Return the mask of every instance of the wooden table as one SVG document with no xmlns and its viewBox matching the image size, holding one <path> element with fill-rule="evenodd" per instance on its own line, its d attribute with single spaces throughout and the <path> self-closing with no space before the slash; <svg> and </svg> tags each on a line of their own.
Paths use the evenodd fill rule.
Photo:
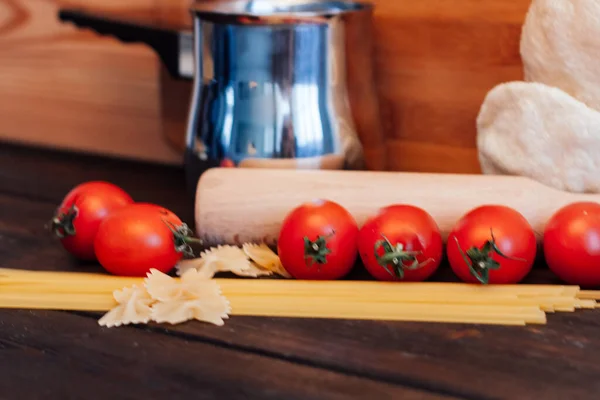
<svg viewBox="0 0 600 400">
<path fill-rule="evenodd" d="M 0 310 L 0 399 L 98 399 L 211 398 L 225 399 L 252 398 L 295 399 L 318 398 L 405 399 L 596 399 L 600 390 L 600 311 L 582 311 L 549 315 L 548 325 L 525 327 L 498 327 L 473 325 L 269 318 L 232 317 L 221 327 L 195 322 L 172 327 L 155 325 L 106 329 L 97 325 L 99 314 L 54 311 Z M 193 222 L 191 201 L 185 190 L 182 171 L 178 169 L 16 147 L 2 143 L 0 150 L 0 261 L 2 267 L 51 270 L 98 271 L 97 265 L 81 265 L 71 259 L 43 227 L 64 195 L 72 186 L 85 180 L 104 179 L 122 186 L 138 200 L 159 203 L 171 209 L 188 222 Z M 553 280 L 546 270 L 540 268 L 528 279 L 532 282 Z"/>
</svg>

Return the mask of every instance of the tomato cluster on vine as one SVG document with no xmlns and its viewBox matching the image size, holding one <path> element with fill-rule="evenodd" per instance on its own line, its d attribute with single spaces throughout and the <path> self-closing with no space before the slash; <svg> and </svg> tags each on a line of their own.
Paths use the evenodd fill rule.
<svg viewBox="0 0 600 400">
<path fill-rule="evenodd" d="M 340 279 L 348 276 L 358 259 L 371 276 L 380 281 L 423 281 L 429 279 L 439 268 L 445 256 L 454 274 L 462 281 L 469 283 L 494 284 L 513 284 L 521 282 L 531 271 L 539 251 L 535 232 L 525 217 L 513 208 L 494 204 L 482 205 L 467 212 L 455 222 L 445 241 L 435 220 L 428 212 L 414 205 L 398 204 L 382 208 L 359 226 L 351 213 L 338 203 L 327 200 L 317 200 L 300 205 L 289 213 L 283 222 L 278 239 L 278 254 L 285 269 L 296 279 Z M 595 203 L 574 203 L 561 208 L 548 221 L 542 240 L 543 252 L 548 266 L 559 278 L 568 283 L 586 286 L 600 285 L 600 205 Z"/>
</svg>

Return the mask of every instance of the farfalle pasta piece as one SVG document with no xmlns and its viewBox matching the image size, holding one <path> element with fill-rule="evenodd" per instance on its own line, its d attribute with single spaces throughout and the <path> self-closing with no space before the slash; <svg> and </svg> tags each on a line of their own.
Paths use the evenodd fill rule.
<svg viewBox="0 0 600 400">
<path fill-rule="evenodd" d="M 248 262 L 248 267 L 242 270 L 231 270 L 231 272 L 239 276 L 256 278 L 262 276 L 269 276 L 274 273 L 271 271 L 260 268 L 259 266 L 252 262 Z"/>
<path fill-rule="evenodd" d="M 204 277 L 201 273 L 193 269 L 185 272 L 180 279 L 176 279 L 166 274 L 155 269 L 151 269 L 144 281 L 144 285 L 151 297 L 158 301 L 164 302 L 171 301 L 175 299 L 185 299 L 188 295 L 188 291 L 198 292 L 201 288 L 193 288 L 192 285 L 200 286 L 205 283 L 210 281 L 209 278 Z"/>
<path fill-rule="evenodd" d="M 272 272 L 286 278 L 290 278 L 292 277 L 285 269 L 282 264 L 278 255 L 274 252 L 265 244 L 259 244 L 247 243 L 242 246 L 244 252 L 248 258 L 261 268 Z"/>
<path fill-rule="evenodd" d="M 218 272 L 230 272 L 238 276 L 251 277 L 255 277 L 272 275 L 273 272 L 262 268 L 251 262 L 243 250 L 239 247 L 227 245 L 223 245 L 211 248 L 202 253 L 200 257 L 195 259 L 181 261 L 177 267 L 178 274 L 181 275 L 191 269 L 195 269 L 206 276 L 211 277 Z"/>
<path fill-rule="evenodd" d="M 216 273 L 218 269 L 218 259 L 215 255 L 211 254 L 207 255 L 201 254 L 201 256 L 197 258 L 181 260 L 176 266 L 177 275 L 181 276 L 185 273 L 190 270 L 195 270 L 200 273 L 208 279 L 212 278 Z"/>
<path fill-rule="evenodd" d="M 244 252 L 240 247 L 228 245 L 222 245 L 210 249 L 203 253 L 203 257 L 207 258 L 208 262 L 216 264 L 216 271 L 221 272 L 231 272 L 240 276 L 257 277 L 263 275 L 270 275 L 269 271 L 264 271 L 252 264 Z"/>
<path fill-rule="evenodd" d="M 174 298 L 180 298 L 183 294 L 183 289 L 181 285 L 177 284 L 177 281 L 171 277 L 155 269 L 151 269 L 144 281 L 144 285 L 150 296 L 157 301 L 168 301 Z"/>
<path fill-rule="evenodd" d="M 156 295 L 161 298 L 152 307 L 151 319 L 155 322 L 177 324 L 193 319 L 219 325 L 223 325 L 231 310 L 229 302 L 222 294 L 217 282 L 208 278 L 200 271 L 190 269 L 183 274 L 180 279 L 175 279 L 153 269 L 145 280 L 146 287 L 152 296 Z"/>
<path fill-rule="evenodd" d="M 151 320 L 152 306 L 155 301 L 148 292 L 145 287 L 136 285 L 114 291 L 113 295 L 118 304 L 117 306 L 105 314 L 98 322 L 100 326 L 113 327 L 131 324 L 147 323 Z"/>
<path fill-rule="evenodd" d="M 187 306 L 185 301 L 168 301 L 155 304 L 152 310 L 152 320 L 159 323 L 164 323 L 177 324 L 185 322 L 193 318 L 193 314 Z"/>
<path fill-rule="evenodd" d="M 216 282 L 206 277 L 203 272 L 192 269 L 192 270 L 187 271 L 180 277 L 180 284 L 186 297 L 193 296 L 207 296 L 216 297 L 222 295 L 220 288 Z"/>
<path fill-rule="evenodd" d="M 224 319 L 227 319 L 230 311 L 230 306 L 228 301 L 224 297 L 220 296 L 220 298 L 204 298 L 188 300 L 177 300 L 157 303 L 153 306 L 152 313 L 152 320 L 159 323 L 179 324 L 194 319 L 220 326 L 224 325 Z"/>
</svg>

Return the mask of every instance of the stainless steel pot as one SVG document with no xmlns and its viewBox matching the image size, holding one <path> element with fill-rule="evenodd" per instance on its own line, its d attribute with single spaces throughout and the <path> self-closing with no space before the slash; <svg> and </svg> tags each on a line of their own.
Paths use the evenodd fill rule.
<svg viewBox="0 0 600 400">
<path fill-rule="evenodd" d="M 162 29 L 71 11 L 62 11 L 60 18 L 127 41 L 143 41 L 154 48 L 171 74 L 184 79 L 194 78 L 194 88 L 188 116 L 185 162 L 189 185 L 194 188 L 200 175 L 208 168 L 226 166 L 263 168 L 360 169 L 365 168 L 363 147 L 358 135 L 348 94 L 347 79 L 347 65 L 351 65 L 356 54 L 369 57 L 369 52 L 348 52 L 353 44 L 348 42 L 349 34 L 356 39 L 366 26 L 352 22 L 371 18 L 372 5 L 355 1 L 255 0 L 241 1 L 196 2 L 192 7 L 193 32 Z M 362 77 L 372 87 L 372 75 Z"/>
</svg>

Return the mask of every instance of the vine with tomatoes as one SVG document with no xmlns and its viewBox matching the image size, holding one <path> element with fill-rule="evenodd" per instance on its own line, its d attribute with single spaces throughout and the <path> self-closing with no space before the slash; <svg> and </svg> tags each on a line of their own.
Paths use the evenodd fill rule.
<svg viewBox="0 0 600 400">
<path fill-rule="evenodd" d="M 284 269 L 295 279 L 318 280 L 344 279 L 359 264 L 377 281 L 416 282 L 431 279 L 446 258 L 453 273 L 463 282 L 479 284 L 512 284 L 521 282 L 529 273 L 540 250 L 549 268 L 565 283 L 590 287 L 600 285 L 600 203 L 582 202 L 565 205 L 549 218 L 543 233 L 542 248 L 538 249 L 535 233 L 525 217 L 516 210 L 503 205 L 487 204 L 474 208 L 458 219 L 444 241 L 437 223 L 429 213 L 415 205 L 396 204 L 383 207 L 359 226 L 351 213 L 337 202 L 321 199 L 298 205 L 283 219 L 277 242 L 277 254 Z M 96 261 L 110 273 L 123 276 L 144 276 L 153 268 L 168 274 L 183 257 L 194 257 L 192 246 L 200 243 L 188 226 L 170 210 L 155 204 L 135 202 L 122 188 L 107 182 L 93 181 L 76 186 L 64 198 L 51 221 L 50 228 L 68 252 L 79 259 Z"/>
</svg>

